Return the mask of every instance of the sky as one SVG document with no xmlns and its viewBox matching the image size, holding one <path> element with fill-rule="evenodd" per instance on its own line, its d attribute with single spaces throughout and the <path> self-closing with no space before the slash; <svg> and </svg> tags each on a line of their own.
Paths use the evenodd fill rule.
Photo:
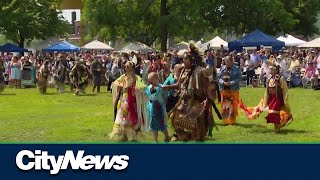
<svg viewBox="0 0 320 180">
<path fill-rule="evenodd" d="M 76 21 L 80 21 L 80 10 L 63 10 L 62 12 L 64 12 L 62 14 L 66 20 L 67 20 L 71 23 L 72 18 L 71 13 L 74 11 L 75 11 L 77 16 L 76 17 Z"/>
</svg>

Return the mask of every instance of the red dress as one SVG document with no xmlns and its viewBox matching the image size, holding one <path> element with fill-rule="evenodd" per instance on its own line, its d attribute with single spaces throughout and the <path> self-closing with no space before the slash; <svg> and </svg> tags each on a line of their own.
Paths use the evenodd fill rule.
<svg viewBox="0 0 320 180">
<path fill-rule="evenodd" d="M 284 104 L 283 94 L 280 81 L 280 78 L 270 78 L 269 80 L 267 94 L 268 92 L 268 96 L 267 103 L 268 101 L 269 112 L 266 118 L 267 122 L 268 123 L 272 123 L 279 124 L 281 119 L 280 115 L 280 111 Z"/>
</svg>

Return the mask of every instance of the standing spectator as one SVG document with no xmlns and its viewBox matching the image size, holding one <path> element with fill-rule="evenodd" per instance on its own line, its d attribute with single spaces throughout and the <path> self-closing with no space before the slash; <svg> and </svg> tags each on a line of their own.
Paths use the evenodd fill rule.
<svg viewBox="0 0 320 180">
<path fill-rule="evenodd" d="M 12 61 L 10 65 L 9 64 L 9 68 L 10 76 L 9 74 L 10 80 L 10 85 L 15 87 L 16 88 L 20 88 L 21 82 L 21 69 L 22 67 L 20 62 L 18 61 L 18 57 L 16 56 L 15 55 L 12 59 Z"/>
<path fill-rule="evenodd" d="M 141 56 L 142 66 L 142 80 L 147 84 L 148 84 L 147 82 L 148 70 L 151 65 L 151 61 L 149 60 L 148 59 L 146 54 L 144 52 Z"/>
<path fill-rule="evenodd" d="M 121 58 L 117 57 L 114 62 L 111 70 L 110 82 L 109 83 L 111 84 L 116 80 L 122 75 L 125 73 L 124 68 L 123 69 Z"/>
<path fill-rule="evenodd" d="M 213 69 L 215 66 L 216 65 L 214 56 L 212 52 L 210 51 L 208 51 L 207 54 L 205 61 L 205 62 L 207 66 L 208 67 L 210 68 L 208 69 Z"/>
<path fill-rule="evenodd" d="M 137 62 L 135 64 L 135 73 L 139 76 L 141 77 L 141 68 L 142 60 L 140 56 L 139 56 L 135 59 L 137 59 Z"/>
<path fill-rule="evenodd" d="M 176 50 L 174 50 L 171 58 L 171 69 L 173 70 L 176 64 L 180 64 L 181 62 L 180 58 L 179 58 L 177 53 L 179 52 Z"/>
<path fill-rule="evenodd" d="M 4 89 L 5 85 L 5 79 L 4 74 L 5 70 L 4 61 L 3 62 L 1 55 L 0 58 L 0 93 L 2 93 Z"/>
<path fill-rule="evenodd" d="M 92 92 L 95 92 L 96 87 L 97 89 L 97 93 L 100 93 L 101 79 L 101 75 L 102 65 L 100 61 L 97 57 L 95 57 L 93 62 L 92 63 L 90 67 L 90 69 L 93 75 L 93 88 Z"/>
<path fill-rule="evenodd" d="M 250 59 L 255 62 L 255 68 L 257 68 L 260 64 L 260 56 L 261 55 L 257 54 L 257 50 L 253 50 L 252 54 L 250 55 Z"/>
<path fill-rule="evenodd" d="M 247 52 L 244 56 L 245 62 L 245 67 L 247 71 L 247 85 L 248 87 L 251 83 L 252 86 L 253 79 L 255 75 L 255 63 L 251 58 L 250 60 L 249 56 Z"/>
</svg>

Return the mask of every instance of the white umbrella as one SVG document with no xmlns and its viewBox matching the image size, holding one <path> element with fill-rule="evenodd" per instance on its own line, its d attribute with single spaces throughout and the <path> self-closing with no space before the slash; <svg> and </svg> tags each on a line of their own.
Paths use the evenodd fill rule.
<svg viewBox="0 0 320 180">
<path fill-rule="evenodd" d="M 289 35 L 283 36 L 281 36 L 276 39 L 284 42 L 285 42 L 285 46 L 287 46 L 292 47 L 301 45 L 307 42 L 305 41 L 304 41 L 293 36 L 288 34 Z"/>
<path fill-rule="evenodd" d="M 82 49 L 95 50 L 112 50 L 114 49 L 110 46 L 104 43 L 97 40 L 93 41 L 83 46 Z"/>
<path fill-rule="evenodd" d="M 298 46 L 299 47 L 307 47 L 305 48 L 311 47 L 309 48 L 314 47 L 320 47 L 320 38 L 316 38 L 318 39 L 315 39 L 311 41 Z"/>
</svg>

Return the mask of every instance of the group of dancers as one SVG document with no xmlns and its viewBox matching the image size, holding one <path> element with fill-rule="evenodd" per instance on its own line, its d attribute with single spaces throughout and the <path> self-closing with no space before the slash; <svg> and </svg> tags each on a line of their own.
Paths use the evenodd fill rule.
<svg viewBox="0 0 320 180">
<path fill-rule="evenodd" d="M 239 93 L 242 75 L 238 66 L 234 65 L 234 61 L 231 56 L 227 56 L 225 60 L 225 65 L 221 68 L 219 73 L 215 72 L 215 69 L 206 66 L 198 49 L 194 44 L 189 44 L 189 50 L 183 56 L 183 63 L 175 65 L 173 70 L 166 80 L 162 80 L 163 71 L 159 70 L 149 71 L 145 79 L 135 74 L 135 64 L 129 60 L 125 65 L 125 73 L 112 83 L 112 88 L 114 108 L 114 125 L 110 137 L 117 141 L 136 141 L 139 133 L 143 131 L 149 131 L 153 132 L 155 142 L 158 142 L 158 135 L 159 131 L 164 133 L 165 137 L 164 142 L 175 141 L 203 141 L 212 135 L 212 131 L 216 124 L 212 114 L 214 110 L 220 119 L 222 119 L 225 125 L 235 125 L 239 107 L 244 111 L 246 116 L 250 119 L 256 119 L 261 112 L 268 110 L 267 123 L 273 123 L 275 127 L 275 131 L 279 132 L 281 128 L 287 125 L 292 119 L 288 102 L 288 90 L 285 81 L 280 75 L 278 66 L 270 66 L 271 76 L 269 77 L 265 94 L 258 106 L 249 108 L 240 100 Z M 171 122 L 174 132 L 172 136 L 169 135 L 167 122 Z M 216 97 L 221 105 L 221 111 L 216 106 Z M 150 62 L 149 67 L 158 66 Z"/>
<path fill-rule="evenodd" d="M 124 61 L 124 68 L 125 74 L 121 73 L 112 83 L 112 90 L 114 110 L 114 121 L 113 130 L 109 137 L 118 141 L 136 141 L 139 133 L 145 131 L 153 132 L 155 142 L 158 142 L 158 132 L 163 132 L 165 136 L 164 142 L 175 141 L 203 141 L 212 135 L 213 128 L 217 127 L 213 115 L 214 111 L 225 125 L 235 125 L 239 107 L 249 119 L 257 119 L 262 112 L 267 111 L 266 123 L 273 123 L 276 132 L 291 122 L 292 118 L 288 101 L 288 89 L 286 81 L 282 76 L 277 65 L 273 64 L 269 66 L 270 74 L 266 82 L 266 92 L 257 107 L 247 107 L 241 99 L 239 93 L 242 74 L 234 56 L 226 56 L 218 73 L 213 63 L 207 63 L 203 58 L 197 47 L 191 43 L 187 52 L 182 55 L 182 61 L 173 65 L 170 72 L 170 64 L 159 56 L 154 56 L 152 61 L 146 59 L 144 54 L 141 54 L 140 65 L 131 60 Z M 67 70 L 68 66 L 67 62 L 62 55 L 55 62 L 52 69 L 52 64 L 47 60 L 43 62 L 37 74 L 39 92 L 45 94 L 48 86 L 48 78 L 53 75 L 50 70 L 54 69 L 53 77 L 59 92 L 63 92 L 66 80 L 69 77 L 75 94 L 84 93 L 89 83 L 89 77 L 93 74 L 94 90 L 100 91 L 101 75 L 101 62 L 95 58 L 92 62 L 90 68 L 79 58 L 76 58 L 75 63 L 70 72 Z M 5 86 L 3 73 L 5 69 L 2 61 L 0 61 L 0 93 Z M 118 62 L 123 62 L 123 58 L 119 55 L 113 62 L 115 69 Z M 174 130 L 174 134 L 169 135 L 168 122 Z M 217 108 L 216 102 L 221 103 L 221 109 Z M 143 73 L 139 74 L 141 68 Z"/>
<path fill-rule="evenodd" d="M 43 63 L 39 69 L 37 76 L 37 85 L 41 94 L 45 94 L 48 87 L 49 79 L 53 76 L 54 82 L 58 91 L 62 94 L 64 92 L 65 82 L 67 78 L 70 78 L 71 88 L 74 92 L 74 95 L 79 95 L 79 93 L 85 94 L 85 90 L 89 83 L 89 78 L 93 75 L 93 92 L 97 87 L 97 92 L 100 93 L 101 76 L 100 78 L 101 63 L 96 60 L 93 61 L 90 70 L 84 63 L 84 61 L 79 58 L 76 58 L 75 63 L 68 74 L 66 61 L 61 58 L 55 63 L 55 70 L 52 76 L 51 71 L 52 68 L 49 61 L 47 60 Z"/>
</svg>

